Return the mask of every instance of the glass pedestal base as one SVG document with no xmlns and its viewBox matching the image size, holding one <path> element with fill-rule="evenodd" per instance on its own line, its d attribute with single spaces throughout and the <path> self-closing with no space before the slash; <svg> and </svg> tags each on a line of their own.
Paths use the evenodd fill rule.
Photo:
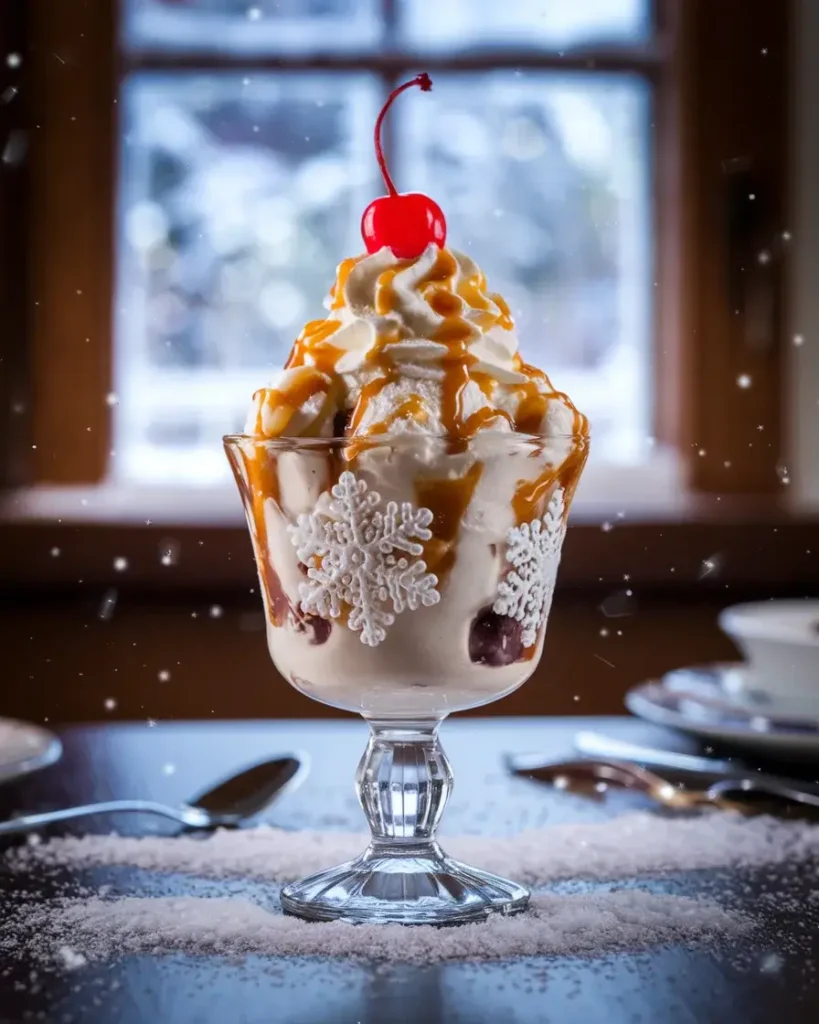
<svg viewBox="0 0 819 1024">
<path fill-rule="evenodd" d="M 387 848 L 374 843 L 357 859 L 289 885 L 282 892 L 281 900 L 284 912 L 311 920 L 322 921 L 341 919 L 354 923 L 454 924 L 485 919 L 494 913 L 513 914 L 526 909 L 530 893 L 516 883 L 458 862 L 445 856 L 436 842 L 420 844 L 391 845 Z"/>
<path fill-rule="evenodd" d="M 452 771 L 438 740 L 438 722 L 370 722 L 371 735 L 356 775 L 358 797 L 370 827 L 371 841 L 365 852 L 356 859 L 284 887 L 281 898 L 284 911 L 310 920 L 418 924 L 452 924 L 480 920 L 494 913 L 511 914 L 525 910 L 530 893 L 516 883 L 447 858 L 434 838 L 436 829 L 452 786 Z"/>
</svg>

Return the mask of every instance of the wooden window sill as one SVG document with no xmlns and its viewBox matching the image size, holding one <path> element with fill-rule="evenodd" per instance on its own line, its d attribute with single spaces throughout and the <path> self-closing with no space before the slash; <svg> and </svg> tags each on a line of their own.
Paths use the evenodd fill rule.
<svg viewBox="0 0 819 1024">
<path fill-rule="evenodd" d="M 237 497 L 231 488 L 198 491 L 138 491 L 102 487 L 96 488 L 43 488 L 13 492 L 0 505 L 4 542 L 0 547 L 0 586 L 70 588 L 107 585 L 123 589 L 206 589 L 254 586 L 255 574 L 249 540 Z M 819 512 L 799 509 L 796 503 L 782 498 L 697 495 L 678 492 L 662 502 L 646 503 L 577 501 L 564 549 L 560 587 L 631 588 L 678 591 L 693 587 L 713 591 L 734 585 L 802 589 L 819 586 Z M 125 558 L 128 568 L 117 571 L 114 561 Z M 172 564 L 163 564 L 163 554 L 173 550 Z"/>
<path fill-rule="evenodd" d="M 819 505 L 801 500 L 797 487 L 783 488 L 778 495 L 721 494 L 697 493 L 686 487 L 684 462 L 671 448 L 664 448 L 644 463 L 629 465 L 595 464 L 593 457 L 585 471 L 572 507 L 572 525 L 632 524 L 663 524 L 739 522 L 777 523 L 819 515 Z M 0 523 L 126 526 L 163 526 L 177 530 L 242 527 L 245 520 L 233 482 L 202 487 L 119 483 L 113 480 L 94 485 L 39 485 L 11 490 L 0 496 Z"/>
<path fill-rule="evenodd" d="M 0 499 L 0 522 L 60 522 L 65 524 L 164 525 L 176 527 L 237 526 L 245 524 L 240 503 L 233 482 L 202 487 L 121 483 L 110 480 L 96 485 L 40 485 L 12 490 Z M 574 520 L 598 523 L 624 515 L 631 519 L 684 519 L 687 500 L 684 486 L 682 462 L 672 448 L 655 451 L 649 460 L 633 465 L 596 464 L 593 458 L 584 473 L 573 507 Z"/>
</svg>

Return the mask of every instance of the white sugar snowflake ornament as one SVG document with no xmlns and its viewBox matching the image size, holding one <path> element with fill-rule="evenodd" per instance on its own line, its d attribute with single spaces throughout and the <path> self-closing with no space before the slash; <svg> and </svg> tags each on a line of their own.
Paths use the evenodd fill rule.
<svg viewBox="0 0 819 1024">
<path fill-rule="evenodd" d="M 565 506 L 563 489 L 558 488 L 553 494 L 543 518 L 511 528 L 507 534 L 507 559 L 511 567 L 498 586 L 498 595 L 492 609 L 495 613 L 511 617 L 523 625 L 522 642 L 524 647 L 531 647 L 536 643 L 539 631 L 550 610 L 565 531 Z"/>
<path fill-rule="evenodd" d="M 339 618 L 345 606 L 349 608 L 347 623 L 350 628 L 361 633 L 361 642 L 374 647 L 381 643 L 398 613 L 436 604 L 440 599 L 436 575 L 426 572 L 426 563 L 418 557 L 424 551 L 419 541 L 429 540 L 432 534 L 428 527 L 434 515 L 428 508 L 414 509 L 410 503 L 388 502 L 382 511 L 380 495 L 349 472 L 344 472 L 330 492 L 322 494 L 313 513 L 300 515 L 289 531 L 299 559 L 307 568 L 308 580 L 300 586 L 301 607 L 304 612 L 335 619 Z"/>
</svg>

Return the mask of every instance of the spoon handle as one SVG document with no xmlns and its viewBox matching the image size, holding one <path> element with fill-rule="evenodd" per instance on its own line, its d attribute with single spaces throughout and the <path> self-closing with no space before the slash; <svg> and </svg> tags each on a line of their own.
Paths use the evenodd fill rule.
<svg viewBox="0 0 819 1024">
<path fill-rule="evenodd" d="M 17 817 L 0 823 L 0 834 L 10 834 L 26 832 L 49 824 L 101 814 L 121 812 L 139 812 L 156 814 L 184 824 L 190 827 L 204 827 L 211 823 L 211 816 L 196 807 L 174 807 L 151 801 L 132 799 L 121 799 L 60 809 Z"/>
<path fill-rule="evenodd" d="M 619 760 L 662 769 L 669 769 L 679 774 L 711 777 L 711 785 L 724 782 L 722 792 L 753 788 L 760 792 L 766 789 L 776 795 L 784 788 L 790 793 L 804 794 L 807 798 L 800 802 L 812 804 L 819 799 L 819 786 L 814 782 L 758 771 L 731 761 L 648 748 L 588 731 L 580 731 L 575 736 L 575 747 L 587 757 Z"/>
<path fill-rule="evenodd" d="M 802 788 L 797 789 L 787 783 L 766 777 L 761 779 L 752 777 L 733 780 L 722 780 L 712 785 L 707 792 L 710 798 L 722 798 L 731 794 L 752 793 L 763 797 L 767 796 L 774 797 L 809 806 L 819 809 L 819 795 Z"/>
<path fill-rule="evenodd" d="M 581 729 L 574 737 L 574 748 L 586 757 L 611 759 L 632 762 L 647 766 L 715 776 L 737 774 L 738 768 L 731 761 L 661 749 L 651 748 L 620 739 Z"/>
</svg>

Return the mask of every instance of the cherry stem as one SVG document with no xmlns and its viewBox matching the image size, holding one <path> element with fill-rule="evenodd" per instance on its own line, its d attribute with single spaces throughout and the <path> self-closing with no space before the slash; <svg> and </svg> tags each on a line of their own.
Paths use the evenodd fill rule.
<svg viewBox="0 0 819 1024">
<path fill-rule="evenodd" d="M 381 128 L 385 115 L 397 96 L 409 88 L 417 86 L 426 92 L 431 91 L 432 81 L 427 73 L 421 73 L 413 79 L 402 84 L 391 92 L 380 112 L 376 121 L 374 133 L 374 139 L 377 161 L 390 196 L 394 196 L 398 194 L 386 164 L 381 141 Z"/>
</svg>

